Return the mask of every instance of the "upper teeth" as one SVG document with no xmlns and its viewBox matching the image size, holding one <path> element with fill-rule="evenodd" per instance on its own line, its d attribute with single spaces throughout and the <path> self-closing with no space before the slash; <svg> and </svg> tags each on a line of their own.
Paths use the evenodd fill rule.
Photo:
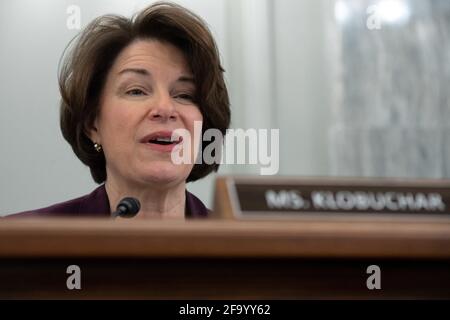
<svg viewBox="0 0 450 320">
<path fill-rule="evenodd" d="M 159 141 L 166 142 L 171 142 L 171 138 L 169 137 L 160 137 L 155 140 Z"/>
</svg>

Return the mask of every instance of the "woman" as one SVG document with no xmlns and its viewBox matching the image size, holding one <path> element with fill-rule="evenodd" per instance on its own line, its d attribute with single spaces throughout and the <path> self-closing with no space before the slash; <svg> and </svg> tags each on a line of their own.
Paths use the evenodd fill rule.
<svg viewBox="0 0 450 320">
<path fill-rule="evenodd" d="M 181 141 L 169 139 L 174 131 L 180 129 L 187 130 L 192 138 L 191 145 L 204 147 L 203 143 L 194 134 L 194 122 L 202 121 L 202 131 L 212 128 L 219 129 L 224 135 L 230 121 L 229 99 L 217 48 L 209 30 L 200 18 L 183 7 L 168 3 L 157 3 L 143 10 L 131 19 L 113 15 L 100 16 L 87 26 L 64 58 L 59 78 L 61 96 L 60 123 L 64 138 L 69 142 L 78 158 L 89 167 L 94 181 L 102 185 L 89 195 L 45 208 L 23 213 L 15 216 L 56 215 L 85 216 L 110 216 L 123 197 L 134 197 L 140 201 L 140 209 L 137 217 L 181 218 L 206 216 L 208 211 L 200 200 L 186 190 L 186 183 L 197 180 L 218 169 L 219 164 L 175 164 L 171 159 L 171 152 Z M 191 152 L 195 159 L 195 152 L 194 148 L 182 152 Z"/>
</svg>

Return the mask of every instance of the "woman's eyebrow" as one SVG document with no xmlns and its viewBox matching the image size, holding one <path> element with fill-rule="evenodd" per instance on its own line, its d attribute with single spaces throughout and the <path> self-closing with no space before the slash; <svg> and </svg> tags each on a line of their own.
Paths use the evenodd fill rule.
<svg viewBox="0 0 450 320">
<path fill-rule="evenodd" d="M 187 76 L 180 76 L 182 77 L 178 78 L 176 82 L 183 82 L 195 84 L 194 79 L 193 77 Z"/>
<path fill-rule="evenodd" d="M 137 68 L 127 68 L 122 70 L 117 74 L 121 75 L 125 73 L 132 73 L 137 74 L 142 76 L 151 77 L 151 76 L 150 72 L 145 69 Z"/>
<path fill-rule="evenodd" d="M 148 70 L 140 68 L 127 68 L 122 70 L 117 74 L 121 75 L 127 73 L 131 73 L 147 77 L 151 77 L 151 73 Z M 191 76 L 186 75 L 182 75 L 175 81 L 178 82 L 195 84 L 194 78 Z"/>
</svg>

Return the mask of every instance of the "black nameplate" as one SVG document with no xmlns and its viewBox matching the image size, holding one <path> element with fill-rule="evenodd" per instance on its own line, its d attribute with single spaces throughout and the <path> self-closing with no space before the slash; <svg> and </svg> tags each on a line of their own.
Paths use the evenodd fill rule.
<svg viewBox="0 0 450 320">
<path fill-rule="evenodd" d="M 257 179 L 246 181 L 242 179 L 228 181 L 229 192 L 233 195 L 235 215 L 249 216 L 262 214 L 293 215 L 306 212 L 313 213 L 361 213 L 378 214 L 382 213 L 395 214 L 437 214 L 441 215 L 450 214 L 450 183 L 440 180 L 423 182 L 416 181 L 381 180 L 377 179 L 371 180 L 329 180 L 323 179 L 302 181 L 302 180 L 287 183 L 275 180 L 262 182 Z"/>
</svg>

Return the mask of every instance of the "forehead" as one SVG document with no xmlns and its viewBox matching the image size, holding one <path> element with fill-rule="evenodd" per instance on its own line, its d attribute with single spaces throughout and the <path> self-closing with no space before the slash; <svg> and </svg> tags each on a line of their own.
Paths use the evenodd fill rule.
<svg viewBox="0 0 450 320">
<path fill-rule="evenodd" d="M 113 69 L 118 72 L 119 72 L 123 69 L 131 67 L 143 67 L 160 68 L 164 67 L 166 70 L 177 73 L 191 74 L 186 58 L 181 50 L 169 43 L 151 39 L 139 40 L 134 41 L 122 50 L 114 62 Z"/>
</svg>

